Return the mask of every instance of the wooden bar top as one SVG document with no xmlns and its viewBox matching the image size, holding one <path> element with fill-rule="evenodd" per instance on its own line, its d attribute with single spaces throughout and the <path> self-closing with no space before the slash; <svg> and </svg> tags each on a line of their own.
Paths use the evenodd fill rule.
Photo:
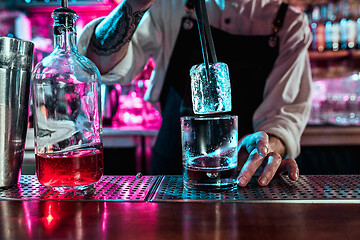
<svg viewBox="0 0 360 240">
<path fill-rule="evenodd" d="M 207 202 L 123 202 L 101 201 L 31 201 L 1 200 L 0 205 L 0 239 L 85 239 L 89 240 L 94 239 L 100 240 L 105 239 L 155 239 L 159 240 L 166 239 L 174 240 L 179 239 L 293 239 L 359 239 L 360 233 L 360 204 L 347 203 L 267 203 L 247 202 L 243 203 Z"/>
</svg>

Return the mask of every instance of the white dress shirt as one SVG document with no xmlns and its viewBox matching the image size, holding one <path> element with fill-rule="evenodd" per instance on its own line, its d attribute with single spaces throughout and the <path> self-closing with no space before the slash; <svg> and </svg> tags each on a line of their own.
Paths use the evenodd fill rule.
<svg viewBox="0 0 360 240">
<path fill-rule="evenodd" d="M 300 152 L 300 139 L 308 120 L 311 104 L 311 86 L 312 82 L 310 65 L 307 51 L 312 39 L 307 19 L 304 13 L 290 6 L 286 14 L 284 23 L 278 34 L 280 41 L 279 55 L 270 74 L 267 79 L 263 95 L 264 99 L 253 115 L 253 126 L 256 131 L 263 131 L 281 138 L 287 148 L 287 157 L 296 157 Z M 167 68 L 180 27 L 181 19 L 187 14 L 184 8 L 186 0 L 157 0 L 144 16 L 130 43 L 128 52 L 122 61 L 106 74 L 102 76 L 102 83 L 118 83 L 122 84 L 129 83 L 144 67 L 150 56 L 155 60 L 155 70 L 152 75 L 150 85 L 144 99 L 156 103 L 159 99 Z M 244 35 L 270 35 L 272 31 L 271 25 L 281 4 L 280 0 L 207 0 L 206 3 L 210 25 L 233 34 Z M 79 39 L 79 51 L 84 55 L 90 39 L 96 26 L 103 19 L 100 18 L 88 23 Z M 191 16 L 196 17 L 194 12 Z"/>
</svg>

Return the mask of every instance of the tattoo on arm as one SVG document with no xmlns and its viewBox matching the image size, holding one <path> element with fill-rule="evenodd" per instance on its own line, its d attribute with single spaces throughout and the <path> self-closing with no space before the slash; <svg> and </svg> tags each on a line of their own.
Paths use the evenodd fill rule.
<svg viewBox="0 0 360 240">
<path fill-rule="evenodd" d="M 108 56 L 120 50 L 126 43 L 130 41 L 132 36 L 136 29 L 140 21 L 147 9 L 142 11 L 132 12 L 132 8 L 129 3 L 125 2 L 122 6 L 120 11 L 117 11 L 114 15 L 115 19 L 120 19 L 115 23 L 109 23 L 109 25 L 104 26 L 97 34 L 97 38 L 95 35 L 95 30 L 89 45 L 93 51 L 99 55 L 104 56 Z"/>
</svg>

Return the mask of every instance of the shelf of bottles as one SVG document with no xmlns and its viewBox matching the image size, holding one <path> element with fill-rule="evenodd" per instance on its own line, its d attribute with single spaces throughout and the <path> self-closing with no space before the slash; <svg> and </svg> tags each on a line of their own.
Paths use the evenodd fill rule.
<svg viewBox="0 0 360 240">
<path fill-rule="evenodd" d="M 313 40 L 310 51 L 321 52 L 329 50 L 335 52 L 342 50 L 357 49 L 360 45 L 360 4 L 358 0 L 339 0 L 337 1 L 329 1 L 323 4 L 315 4 L 305 10 L 309 17 L 311 29 L 313 36 Z"/>
<path fill-rule="evenodd" d="M 309 49 L 313 79 L 313 101 L 309 125 L 316 125 L 360 126 L 360 19 L 360 0 L 329 0 L 321 3 L 314 3 L 310 5 L 304 10 L 308 17 L 313 39 Z"/>
</svg>

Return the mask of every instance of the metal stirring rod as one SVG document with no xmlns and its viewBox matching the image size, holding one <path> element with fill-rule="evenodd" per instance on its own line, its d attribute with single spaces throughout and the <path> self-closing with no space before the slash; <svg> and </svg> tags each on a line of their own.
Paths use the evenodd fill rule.
<svg viewBox="0 0 360 240">
<path fill-rule="evenodd" d="M 203 13 L 204 14 L 201 2 L 203 0 L 196 0 L 195 3 L 195 10 L 198 22 L 199 35 L 200 37 L 201 46 L 205 68 L 207 80 L 210 81 L 210 75 L 209 62 L 209 58 L 207 50 L 206 34 L 205 30 L 204 21 Z"/>
<path fill-rule="evenodd" d="M 61 7 L 68 8 L 68 0 L 62 0 L 61 3 Z"/>
</svg>

